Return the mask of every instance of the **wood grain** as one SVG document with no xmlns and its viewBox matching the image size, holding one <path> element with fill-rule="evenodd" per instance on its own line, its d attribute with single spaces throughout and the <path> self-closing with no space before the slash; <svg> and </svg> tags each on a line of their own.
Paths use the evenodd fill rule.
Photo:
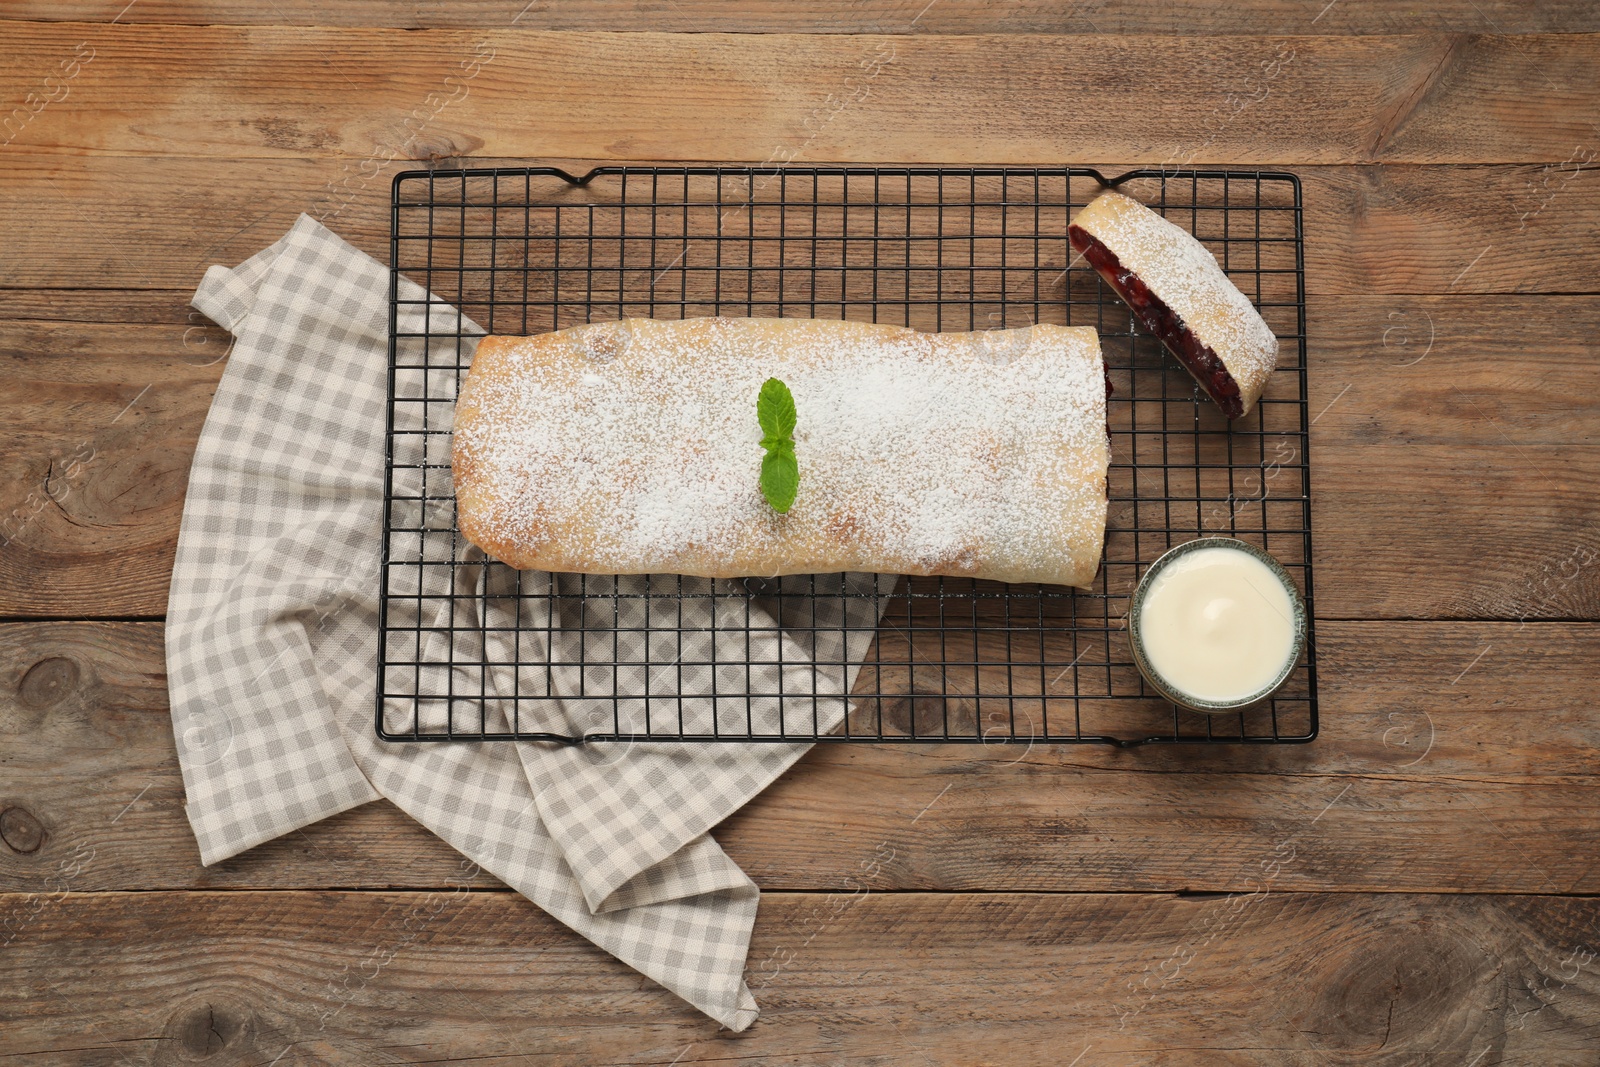
<svg viewBox="0 0 1600 1067">
<path fill-rule="evenodd" d="M 1600 969 L 1594 964 L 1600 903 L 1588 898 L 1260 893 L 1213 899 L 1127 895 L 766 895 L 752 943 L 748 979 L 764 1009 L 761 1020 L 744 1034 L 729 1034 L 510 893 L 74 893 L 0 898 L 15 935 L 0 960 L 1 1055 L 47 1056 L 52 1064 L 105 1064 L 129 1053 L 149 1062 L 302 1063 L 646 1064 L 987 1063 L 1015 1064 L 1206 1063 L 1292 1067 L 1333 1064 L 1474 1063 L 1588 1065 L 1600 1033 Z"/>
<path fill-rule="evenodd" d="M 1309 747 L 1115 750 L 1094 746 L 819 746 L 796 768 L 721 827 L 716 837 L 764 887 L 831 890 L 851 886 L 881 843 L 895 851 L 873 888 L 930 890 L 1151 891 L 1238 889 L 1277 843 L 1292 837 L 1298 861 L 1279 876 L 1285 889 L 1600 892 L 1591 801 L 1600 728 L 1585 710 L 1600 645 L 1600 627 L 1590 623 L 1325 623 L 1321 629 L 1323 736 Z M 155 623 L 31 623 L 0 626 L 0 738 L 7 768 L 0 803 L 0 891 L 41 891 L 79 856 L 94 855 L 72 878 L 77 891 L 154 888 L 435 887 L 448 883 L 459 857 L 384 802 L 350 812 L 209 868 L 200 868 L 187 821 L 166 702 L 160 625 Z"/>
<path fill-rule="evenodd" d="M 1395 34 L 1429 32 L 1555 33 L 1600 31 L 1600 14 L 1582 0 L 1549 0 L 1535 5 L 1509 0 L 1428 0 L 1400 5 L 1343 2 L 1310 4 L 1289 0 L 1240 0 L 1223 6 L 1203 0 L 1080 0 L 1067 4 L 1046 0 L 856 0 L 845 6 L 808 0 L 674 0 L 670 5 L 628 0 L 462 0 L 447 4 L 420 4 L 406 0 L 284 0 L 267 5 L 230 0 L 189 3 L 172 0 L 144 0 L 127 8 L 84 0 L 21 0 L 8 6 L 14 19 L 103 23 L 301 25 L 404 28 L 473 28 L 507 21 L 524 30 L 547 30 L 774 33 L 1063 34 Z"/>
<path fill-rule="evenodd" d="M 1593 339 L 1600 328 L 1599 8 L 1582 0 L 1426 0 L 1400 5 L 1343 0 L 855 0 L 847 6 L 783 0 L 468 0 L 21 2 L 0 19 L 0 502 L 0 616 L 103 620 L 0 623 L 0 1063 L 572 1063 L 946 1064 L 1591 1065 L 1600 1042 L 1593 681 L 1600 618 L 1600 427 Z M 1304 181 L 1323 734 L 1314 745 L 1250 750 L 823 746 L 715 832 L 767 893 L 748 966 L 764 1019 L 734 1036 L 552 921 L 383 801 L 343 814 L 209 868 L 197 864 L 166 705 L 161 622 L 189 460 L 229 339 L 186 305 L 206 265 L 244 259 L 308 210 L 387 262 L 389 178 L 407 166 L 550 162 L 576 172 L 609 160 L 879 162 L 1292 166 Z"/>
<path fill-rule="evenodd" d="M 1234 166 L 1369 162 L 1457 163 L 1556 162 L 1599 139 L 1600 85 L 1591 75 L 1600 55 L 1598 34 L 1343 36 L 940 36 L 757 34 L 553 33 L 507 29 L 507 22 L 470 31 L 10 23 L 0 70 L 0 100 L 22 102 L 5 131 L 10 145 L 67 153 L 245 158 L 366 157 L 378 146 L 399 145 L 407 154 L 759 160 L 796 153 L 836 161 L 1031 163 L 1095 157 L 1153 164 L 1230 162 Z"/>
<path fill-rule="evenodd" d="M 1313 522 L 1319 615 L 1330 618 L 1441 617 L 1524 619 L 1600 619 L 1600 492 L 1600 369 L 1591 357 L 1590 338 L 1600 334 L 1600 297 L 1403 297 L 1312 300 L 1310 309 Z M 20 446 L 0 459 L 0 616 L 154 616 L 163 613 L 191 454 L 227 349 L 228 337 L 198 314 L 145 295 L 113 313 L 82 297 L 62 313 L 79 320 L 110 316 L 168 320 L 133 323 L 0 321 L 0 412 Z M 1421 568 L 1431 579 L 1419 587 L 1413 578 Z M 102 297 L 121 307 L 121 294 Z"/>
<path fill-rule="evenodd" d="M 240 262 L 282 234 L 301 212 L 310 212 L 358 247 L 388 262 L 390 178 L 415 162 L 390 161 L 368 180 L 361 161 L 78 157 L 64 170 L 53 156 L 12 147 L 5 150 L 6 182 L 0 189 L 0 227 L 9 237 L 0 247 L 0 272 L 14 288 L 186 289 L 191 293 L 209 264 Z M 1600 293 L 1600 262 L 1586 253 L 1600 238 L 1600 175 L 1576 161 L 1567 165 L 1471 167 L 1300 167 L 1304 187 L 1307 291 L 1316 295 L 1527 293 Z M 1108 176 L 1130 169 L 1129 164 L 1068 155 L 1050 162 L 1099 165 Z M 519 163 L 554 163 L 581 175 L 592 160 L 532 160 Z M 460 165 L 518 164 L 518 160 L 458 159 Z M 950 161 L 990 162 L 965 150 Z M 440 141 L 432 146 L 446 155 L 462 150 Z M 821 159 L 807 152 L 801 163 Z"/>
<path fill-rule="evenodd" d="M 18 590 L 17 600 L 0 599 L 0 612 L 55 615 L 80 613 L 84 604 L 99 602 L 98 615 L 162 615 L 190 461 L 226 353 L 228 337 L 197 314 L 164 326 L 9 322 L 0 324 L 1 371 L 12 447 L 0 459 L 0 570 L 0 582 Z"/>
<path fill-rule="evenodd" d="M 124 323 L 198 326 L 206 328 L 210 322 L 188 306 L 194 289 L 150 290 L 131 289 L 115 290 L 84 288 L 38 289 L 0 288 L 0 320 L 20 324 L 30 320 L 40 323 Z M 199 335 L 191 336 L 191 345 L 197 344 Z"/>
</svg>

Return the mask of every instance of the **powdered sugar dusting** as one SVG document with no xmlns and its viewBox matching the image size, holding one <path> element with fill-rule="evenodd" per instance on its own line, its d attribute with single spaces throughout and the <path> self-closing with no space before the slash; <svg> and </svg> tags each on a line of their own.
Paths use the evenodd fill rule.
<svg viewBox="0 0 1600 1067">
<path fill-rule="evenodd" d="M 1194 236 L 1133 199 L 1108 191 L 1091 203 L 1072 221 L 1101 241 L 1162 300 L 1175 312 L 1203 343 L 1214 350 L 1240 386 L 1247 410 L 1259 395 L 1276 364 L 1279 342 L 1252 303 L 1229 279 L 1211 252 Z"/>
<path fill-rule="evenodd" d="M 969 574 L 1006 580 L 1087 584 L 1098 567 L 1106 510 L 1105 385 L 1094 331 L 1048 326 L 980 334 L 929 335 L 902 328 L 810 320 L 701 319 L 676 322 L 628 320 L 515 341 L 495 358 L 506 366 L 467 378 L 456 428 L 457 463 L 467 458 L 480 489 L 462 520 L 489 541 L 529 548 L 526 565 L 597 572 L 672 572 L 715 575 L 842 570 Z M 775 513 L 759 493 L 760 437 L 755 398 L 767 376 L 784 379 L 795 397 L 799 492 L 787 516 Z"/>
</svg>

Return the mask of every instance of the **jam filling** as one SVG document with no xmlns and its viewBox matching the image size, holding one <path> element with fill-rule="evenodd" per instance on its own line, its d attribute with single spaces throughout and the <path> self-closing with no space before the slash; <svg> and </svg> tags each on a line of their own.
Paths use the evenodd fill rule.
<svg viewBox="0 0 1600 1067">
<path fill-rule="evenodd" d="M 1144 327 L 1157 337 L 1191 374 L 1230 420 L 1242 417 L 1244 409 L 1238 384 L 1214 350 L 1200 341 L 1179 315 L 1151 291 L 1138 275 L 1124 267 L 1114 252 L 1087 231 L 1074 225 L 1069 227 L 1069 238 L 1072 244 L 1130 308 Z"/>
</svg>

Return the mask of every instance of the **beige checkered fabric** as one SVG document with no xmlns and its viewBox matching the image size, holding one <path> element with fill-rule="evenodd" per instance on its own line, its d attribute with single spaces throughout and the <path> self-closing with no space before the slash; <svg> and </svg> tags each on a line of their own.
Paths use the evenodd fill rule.
<svg viewBox="0 0 1600 1067">
<path fill-rule="evenodd" d="M 373 732 L 387 369 L 389 271 L 305 215 L 283 238 L 236 268 L 210 267 L 192 303 L 237 338 L 194 457 L 169 601 L 166 643 L 172 713 L 191 823 L 207 865 L 381 795 L 567 925 L 733 1030 L 747 1028 L 759 1011 L 742 977 L 759 891 L 707 833 L 790 766 L 807 746 L 786 744 L 698 745 L 385 744 Z M 681 710 L 700 723 L 730 713 L 768 723 L 798 715 L 826 730 L 838 723 L 856 670 L 807 668 L 805 658 L 854 662 L 864 655 L 878 597 L 838 598 L 854 637 L 825 649 L 775 619 L 751 632 L 720 628 L 710 606 L 698 620 L 692 598 L 665 623 L 702 630 L 697 640 L 719 643 L 716 657 L 758 664 L 737 681 L 755 691 L 775 692 L 778 672 L 810 671 L 802 686 L 785 677 L 783 691 L 823 695 L 758 709 L 736 689 L 717 685 L 715 701 L 684 692 Z M 441 671 L 471 666 L 472 657 L 505 663 L 503 619 L 488 619 L 478 642 L 458 639 Z M 494 568 L 457 568 L 503 582 L 548 583 L 566 579 Z M 892 579 L 863 575 L 834 580 L 847 592 L 890 591 Z M 616 651 L 595 641 L 585 670 L 611 671 Z M 435 332 L 457 312 L 436 300 L 425 310 Z M 539 632 L 570 643 L 580 614 Z M 402 308 L 402 331 L 422 331 L 424 308 Z M 414 700 L 385 714 L 449 714 Z M 588 711 L 573 700 L 555 713 L 580 725 Z M 426 300 L 422 290 L 401 279 L 402 298 Z M 616 580 L 637 591 L 652 579 L 630 575 Z M 662 680 L 644 679 L 654 702 Z"/>
</svg>

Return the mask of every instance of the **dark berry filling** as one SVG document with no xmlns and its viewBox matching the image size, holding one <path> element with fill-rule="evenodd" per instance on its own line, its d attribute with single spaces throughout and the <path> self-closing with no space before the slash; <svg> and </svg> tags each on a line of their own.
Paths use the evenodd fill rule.
<svg viewBox="0 0 1600 1067">
<path fill-rule="evenodd" d="M 1072 244 L 1130 308 L 1143 326 L 1160 340 L 1171 353 L 1183 364 L 1230 420 L 1243 416 L 1244 408 L 1238 384 L 1213 349 L 1203 344 L 1177 313 L 1151 291 L 1138 275 L 1124 267 L 1114 252 L 1092 235 L 1078 226 L 1070 225 L 1069 238 Z"/>
</svg>

